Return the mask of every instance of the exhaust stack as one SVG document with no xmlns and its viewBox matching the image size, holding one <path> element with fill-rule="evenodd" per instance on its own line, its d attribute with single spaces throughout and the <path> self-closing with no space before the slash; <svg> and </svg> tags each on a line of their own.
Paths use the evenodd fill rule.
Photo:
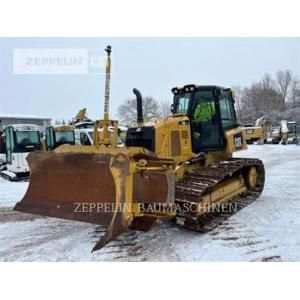
<svg viewBox="0 0 300 300">
<path fill-rule="evenodd" d="M 142 96 L 139 90 L 135 88 L 133 90 L 134 95 L 135 94 L 137 102 L 137 121 L 138 127 L 140 127 L 144 126 L 143 112 L 142 103 Z"/>
</svg>

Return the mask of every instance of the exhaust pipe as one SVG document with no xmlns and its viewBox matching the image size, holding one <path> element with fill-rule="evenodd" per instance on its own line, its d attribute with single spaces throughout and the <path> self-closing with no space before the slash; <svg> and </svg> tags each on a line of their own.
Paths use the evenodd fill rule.
<svg viewBox="0 0 300 300">
<path fill-rule="evenodd" d="M 139 90 L 135 88 L 133 90 L 134 95 L 135 94 L 137 102 L 137 121 L 138 127 L 140 127 L 144 126 L 143 112 L 142 105 L 142 96 Z"/>
</svg>

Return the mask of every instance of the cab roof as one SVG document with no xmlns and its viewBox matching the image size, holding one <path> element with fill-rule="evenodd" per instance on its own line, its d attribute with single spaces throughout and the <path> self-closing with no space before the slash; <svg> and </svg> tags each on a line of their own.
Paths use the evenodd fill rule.
<svg viewBox="0 0 300 300">
<path fill-rule="evenodd" d="M 202 85 L 192 84 L 188 84 L 186 85 L 172 88 L 171 92 L 175 94 L 179 93 L 192 91 L 199 90 L 210 90 L 217 89 L 221 90 L 225 90 L 229 89 L 221 86 L 213 85 Z"/>
<path fill-rule="evenodd" d="M 40 126 L 39 126 L 35 124 L 11 124 L 6 127 L 11 127 L 16 131 L 42 131 Z"/>
</svg>

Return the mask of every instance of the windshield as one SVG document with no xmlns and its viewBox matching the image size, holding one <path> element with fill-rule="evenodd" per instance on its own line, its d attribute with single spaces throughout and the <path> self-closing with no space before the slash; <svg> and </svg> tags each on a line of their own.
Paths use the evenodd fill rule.
<svg viewBox="0 0 300 300">
<path fill-rule="evenodd" d="M 20 146 L 35 145 L 40 143 L 40 135 L 38 131 L 16 131 L 16 144 Z"/>
<path fill-rule="evenodd" d="M 120 137 L 119 135 L 118 137 L 118 145 L 125 143 L 124 142 Z M 93 131 L 91 132 L 89 132 L 89 137 L 90 135 L 91 140 L 93 140 Z M 113 132 L 109 132 L 110 134 L 110 138 L 111 140 L 113 136 Z"/>
<path fill-rule="evenodd" d="M 174 102 L 175 110 L 175 114 L 178 113 L 187 113 L 189 106 L 190 99 L 191 97 L 191 93 L 183 93 L 185 94 L 181 94 L 174 96 Z"/>
<path fill-rule="evenodd" d="M 56 142 L 57 143 L 61 144 L 68 143 L 74 143 L 75 141 L 74 132 L 72 131 L 63 131 L 59 132 L 55 132 Z"/>
<path fill-rule="evenodd" d="M 40 148 L 40 135 L 39 131 L 16 131 L 15 134 L 15 144 L 13 147 L 13 151 L 18 152 L 30 152 L 36 150 Z"/>
<path fill-rule="evenodd" d="M 295 133 L 296 131 L 296 124 L 294 123 L 287 123 L 287 125 L 289 133 Z"/>
</svg>

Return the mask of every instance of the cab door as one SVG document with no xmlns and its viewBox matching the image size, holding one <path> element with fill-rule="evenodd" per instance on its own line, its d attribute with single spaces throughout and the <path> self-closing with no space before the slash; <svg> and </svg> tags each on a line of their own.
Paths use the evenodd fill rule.
<svg viewBox="0 0 300 300">
<path fill-rule="evenodd" d="M 10 127 L 7 127 L 5 131 L 6 143 L 6 158 L 7 164 L 12 164 L 12 155 L 14 148 L 14 132 L 13 128 L 9 126 Z"/>
<path fill-rule="evenodd" d="M 220 149 L 224 147 L 224 138 L 222 132 L 221 124 L 219 114 L 219 110 L 216 104 L 216 93 L 215 89 L 203 89 L 195 92 L 193 102 L 192 100 L 191 114 L 190 118 L 191 120 L 192 142 L 192 148 L 194 153 L 204 152 L 211 150 L 216 150 Z"/>
<path fill-rule="evenodd" d="M 49 151 L 54 150 L 55 146 L 54 148 L 55 140 L 54 142 L 55 135 L 53 126 L 50 126 L 46 128 L 46 135 L 45 139 L 46 145 L 46 150 Z"/>
</svg>

